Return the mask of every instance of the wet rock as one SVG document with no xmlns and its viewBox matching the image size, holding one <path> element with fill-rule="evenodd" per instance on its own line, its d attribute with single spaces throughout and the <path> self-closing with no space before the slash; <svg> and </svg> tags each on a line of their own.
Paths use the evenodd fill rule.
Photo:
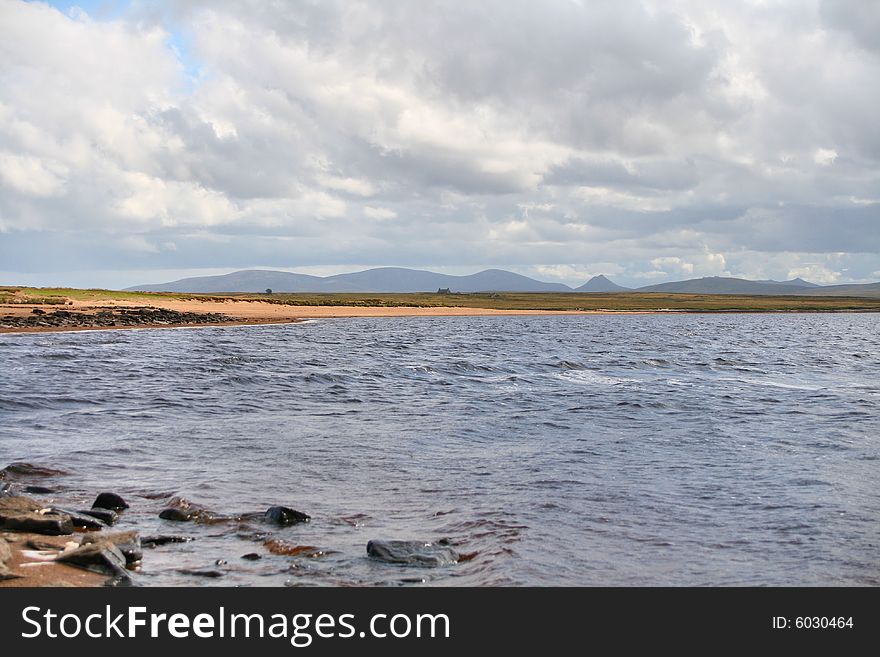
<svg viewBox="0 0 880 657">
<path fill-rule="evenodd" d="M 241 558 L 245 560 L 254 561 L 262 559 L 261 555 L 257 553 L 247 553 L 249 554 L 242 555 L 242 557 Z"/>
<path fill-rule="evenodd" d="M 131 567 L 136 565 L 142 561 L 143 557 L 142 546 L 140 537 L 138 533 L 134 531 L 129 531 L 125 532 L 117 532 L 92 534 L 83 538 L 81 545 L 95 544 L 96 545 L 114 545 L 124 557 L 127 566 Z"/>
<path fill-rule="evenodd" d="M 160 512 L 159 517 L 161 519 L 178 522 L 186 522 L 193 519 L 193 513 L 187 510 L 176 508 L 167 508 Z"/>
<path fill-rule="evenodd" d="M 306 545 L 298 545 L 278 539 L 270 539 L 264 542 L 264 545 L 269 552 L 276 555 L 314 557 L 323 556 L 324 552 L 318 547 Z"/>
<path fill-rule="evenodd" d="M 202 523 L 221 523 L 236 519 L 215 513 L 203 507 L 184 498 L 174 497 L 169 502 L 168 507 L 161 512 L 159 517 L 163 519 L 180 522 L 191 521 Z"/>
<path fill-rule="evenodd" d="M 13 494 L 8 483 L 0 483 L 0 498 L 7 497 L 12 497 Z"/>
<path fill-rule="evenodd" d="M 457 563 L 459 559 L 458 553 L 451 547 L 434 543 L 422 541 L 396 540 L 372 540 L 367 543 L 367 554 L 373 558 L 388 563 L 435 567 Z"/>
<path fill-rule="evenodd" d="M 114 511 L 106 508 L 93 507 L 92 509 L 79 512 L 97 519 L 109 526 L 115 524 L 118 518 L 118 514 Z"/>
<path fill-rule="evenodd" d="M 50 494 L 55 492 L 54 489 L 46 487 L 40 486 L 30 485 L 23 488 L 23 492 L 31 494 Z"/>
<path fill-rule="evenodd" d="M 298 523 L 307 522 L 312 518 L 309 515 L 291 508 L 282 506 L 272 506 L 265 513 L 265 518 L 280 525 L 285 526 Z"/>
<path fill-rule="evenodd" d="M 49 510 L 51 514 L 58 515 L 68 516 L 74 527 L 89 530 L 101 530 L 105 525 L 97 519 L 88 515 L 83 515 L 83 513 L 55 507 Z"/>
<path fill-rule="evenodd" d="M 106 509 L 117 512 L 129 508 L 129 506 L 122 497 L 117 494 L 110 492 L 102 492 L 97 497 L 92 506 L 93 508 Z"/>
<path fill-rule="evenodd" d="M 74 526 L 69 516 L 63 515 L 32 513 L 0 513 L 0 527 L 6 530 L 28 532 L 47 535 L 65 535 L 73 533 Z"/>
<path fill-rule="evenodd" d="M 15 475 L 37 477 L 47 477 L 67 474 L 63 471 L 54 469 L 25 462 L 13 462 L 0 471 L 0 478 L 11 474 Z"/>
<path fill-rule="evenodd" d="M 35 315 L 42 315 L 47 314 L 43 310 L 38 308 L 34 308 L 31 312 Z"/>
<path fill-rule="evenodd" d="M 148 536 L 141 539 L 141 543 L 143 547 L 153 548 L 167 544 L 184 543 L 194 540 L 192 537 L 176 536 L 161 535 L 159 536 Z"/>
<path fill-rule="evenodd" d="M 55 560 L 60 563 L 65 563 L 94 572 L 114 577 L 129 578 L 125 567 L 126 563 L 125 557 L 117 547 L 110 542 L 87 544 L 61 553 Z"/>
<path fill-rule="evenodd" d="M 178 573 L 187 575 L 210 578 L 219 578 L 224 576 L 223 572 L 216 570 L 209 570 L 187 569 L 178 569 Z"/>
</svg>

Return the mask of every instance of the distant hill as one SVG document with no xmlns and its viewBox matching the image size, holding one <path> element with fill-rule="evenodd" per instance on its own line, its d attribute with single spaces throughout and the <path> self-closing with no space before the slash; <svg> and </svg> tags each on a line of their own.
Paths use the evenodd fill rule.
<svg viewBox="0 0 880 657">
<path fill-rule="evenodd" d="M 777 281 L 769 279 L 763 280 L 758 280 L 753 282 L 760 283 L 771 284 L 786 285 L 796 287 L 806 287 L 810 288 L 821 287 L 819 284 L 813 283 L 800 278 L 797 278 L 785 281 Z"/>
<path fill-rule="evenodd" d="M 263 293 L 267 288 L 276 292 L 329 293 L 431 292 L 447 288 L 452 292 L 566 292 L 605 293 L 622 292 L 704 294 L 852 296 L 863 297 L 880 297 L 880 283 L 821 286 L 798 278 L 786 281 L 763 280 L 759 281 L 726 277 L 709 277 L 644 286 L 635 290 L 618 285 L 603 275 L 595 276 L 575 290 L 563 284 L 543 282 L 505 270 L 489 269 L 467 276 L 456 276 L 405 268 L 383 267 L 325 277 L 269 270 L 243 270 L 224 275 L 188 278 L 161 284 L 140 285 L 127 289 L 133 291 L 200 293 Z"/>
<path fill-rule="evenodd" d="M 630 289 L 616 284 L 605 276 L 601 274 L 593 277 L 584 284 L 574 289 L 575 292 L 596 293 L 605 293 L 630 291 Z"/>
<path fill-rule="evenodd" d="M 246 270 L 218 276 L 187 278 L 167 283 L 135 286 L 127 289 L 131 291 L 153 291 L 207 293 L 226 293 L 241 292 L 260 293 L 268 289 L 278 292 L 306 292 L 321 293 L 344 292 L 432 292 L 445 287 L 454 292 L 491 292 L 495 291 L 532 292 L 570 292 L 571 288 L 563 284 L 542 282 L 514 273 L 497 269 L 491 269 L 464 276 L 455 276 L 414 269 L 385 267 L 325 277 L 267 270 Z"/>
<path fill-rule="evenodd" d="M 798 295 L 821 296 L 842 296 L 863 297 L 880 298 L 880 282 L 876 283 L 862 284 L 851 284 L 827 286 L 818 286 L 805 290 L 799 290 L 794 293 Z"/>
<path fill-rule="evenodd" d="M 744 279 L 724 277 L 707 277 L 652 285 L 639 288 L 635 291 L 642 292 L 683 293 L 694 294 L 734 294 L 757 295 L 789 295 L 814 290 L 820 287 L 805 281 L 797 282 L 799 279 L 781 282 L 771 281 L 753 281 Z"/>
</svg>

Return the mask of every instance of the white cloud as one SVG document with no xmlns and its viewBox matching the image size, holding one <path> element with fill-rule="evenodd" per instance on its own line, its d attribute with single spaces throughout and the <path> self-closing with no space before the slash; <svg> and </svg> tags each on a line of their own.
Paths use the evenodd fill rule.
<svg viewBox="0 0 880 657">
<path fill-rule="evenodd" d="M 731 274 L 779 278 L 800 270 L 819 280 L 865 280 L 880 268 L 876 191 L 880 186 L 880 141 L 874 109 L 880 105 L 880 63 L 872 36 L 877 13 L 835 2 L 728 3 L 687 0 L 635 3 L 462 3 L 447 5 L 323 2 L 287 8 L 248 2 L 169 1 L 161 7 L 138 2 L 101 21 L 81 11 L 68 16 L 46 4 L 0 0 L 0 255 L 13 272 L 46 267 L 45 245 L 82 236 L 109 270 L 192 270 L 223 266 L 326 267 L 393 264 L 476 268 L 500 264 L 571 283 L 601 272 L 628 280 Z M 140 260 L 116 262 L 120 235 L 136 235 Z M 60 250 L 53 267 L 84 268 L 71 250 Z M 174 48 L 179 35 L 191 44 L 185 55 Z"/>
</svg>

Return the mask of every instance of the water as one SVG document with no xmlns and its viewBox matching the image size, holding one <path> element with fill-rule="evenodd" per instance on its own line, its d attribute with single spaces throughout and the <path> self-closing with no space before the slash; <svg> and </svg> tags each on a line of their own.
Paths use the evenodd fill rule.
<svg viewBox="0 0 880 657">
<path fill-rule="evenodd" d="M 117 527 L 194 536 L 194 542 L 146 551 L 141 584 L 218 585 L 878 585 L 880 580 L 880 341 L 876 315 L 670 315 L 450 318 L 333 319 L 293 325 L 15 335 L 0 335 L 0 465 L 19 459 L 66 469 L 64 501 L 88 505 L 100 489 L 118 491 L 133 504 Z M 271 531 L 260 524 L 174 525 L 155 516 L 176 493 L 218 512 L 238 513 L 284 503 L 314 516 L 310 524 Z M 364 545 L 370 538 L 450 539 L 461 553 L 477 553 L 471 561 L 434 569 L 388 565 L 367 558 Z M 317 558 L 269 555 L 261 541 L 273 537 L 323 550 Z M 212 569 L 216 559 L 228 560 L 218 580 L 179 573 L 180 569 Z M 239 558 L 250 551 L 266 555 L 254 563 Z"/>
</svg>

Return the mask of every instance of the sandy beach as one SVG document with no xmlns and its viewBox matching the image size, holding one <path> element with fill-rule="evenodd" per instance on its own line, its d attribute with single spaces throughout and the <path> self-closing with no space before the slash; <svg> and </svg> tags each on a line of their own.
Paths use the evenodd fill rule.
<svg viewBox="0 0 880 657">
<path fill-rule="evenodd" d="M 470 316 L 549 315 L 605 314 L 619 311 L 519 310 L 461 307 L 309 306 L 289 305 L 259 301 L 182 299 L 158 296 L 147 301 L 109 300 L 100 302 L 73 300 L 66 304 L 0 304 L 0 316 L 9 316 L 22 319 L 32 316 L 35 310 L 49 314 L 60 310 L 83 315 L 96 315 L 100 312 L 151 308 L 183 313 L 222 315 L 228 320 L 193 323 L 142 323 L 135 326 L 34 326 L 0 327 L 0 333 L 20 333 L 70 331 L 104 329 L 165 328 L 189 326 L 214 326 L 289 323 L 318 318 L 365 317 L 415 317 Z M 653 312 L 649 311 L 622 311 L 626 314 Z"/>
</svg>

